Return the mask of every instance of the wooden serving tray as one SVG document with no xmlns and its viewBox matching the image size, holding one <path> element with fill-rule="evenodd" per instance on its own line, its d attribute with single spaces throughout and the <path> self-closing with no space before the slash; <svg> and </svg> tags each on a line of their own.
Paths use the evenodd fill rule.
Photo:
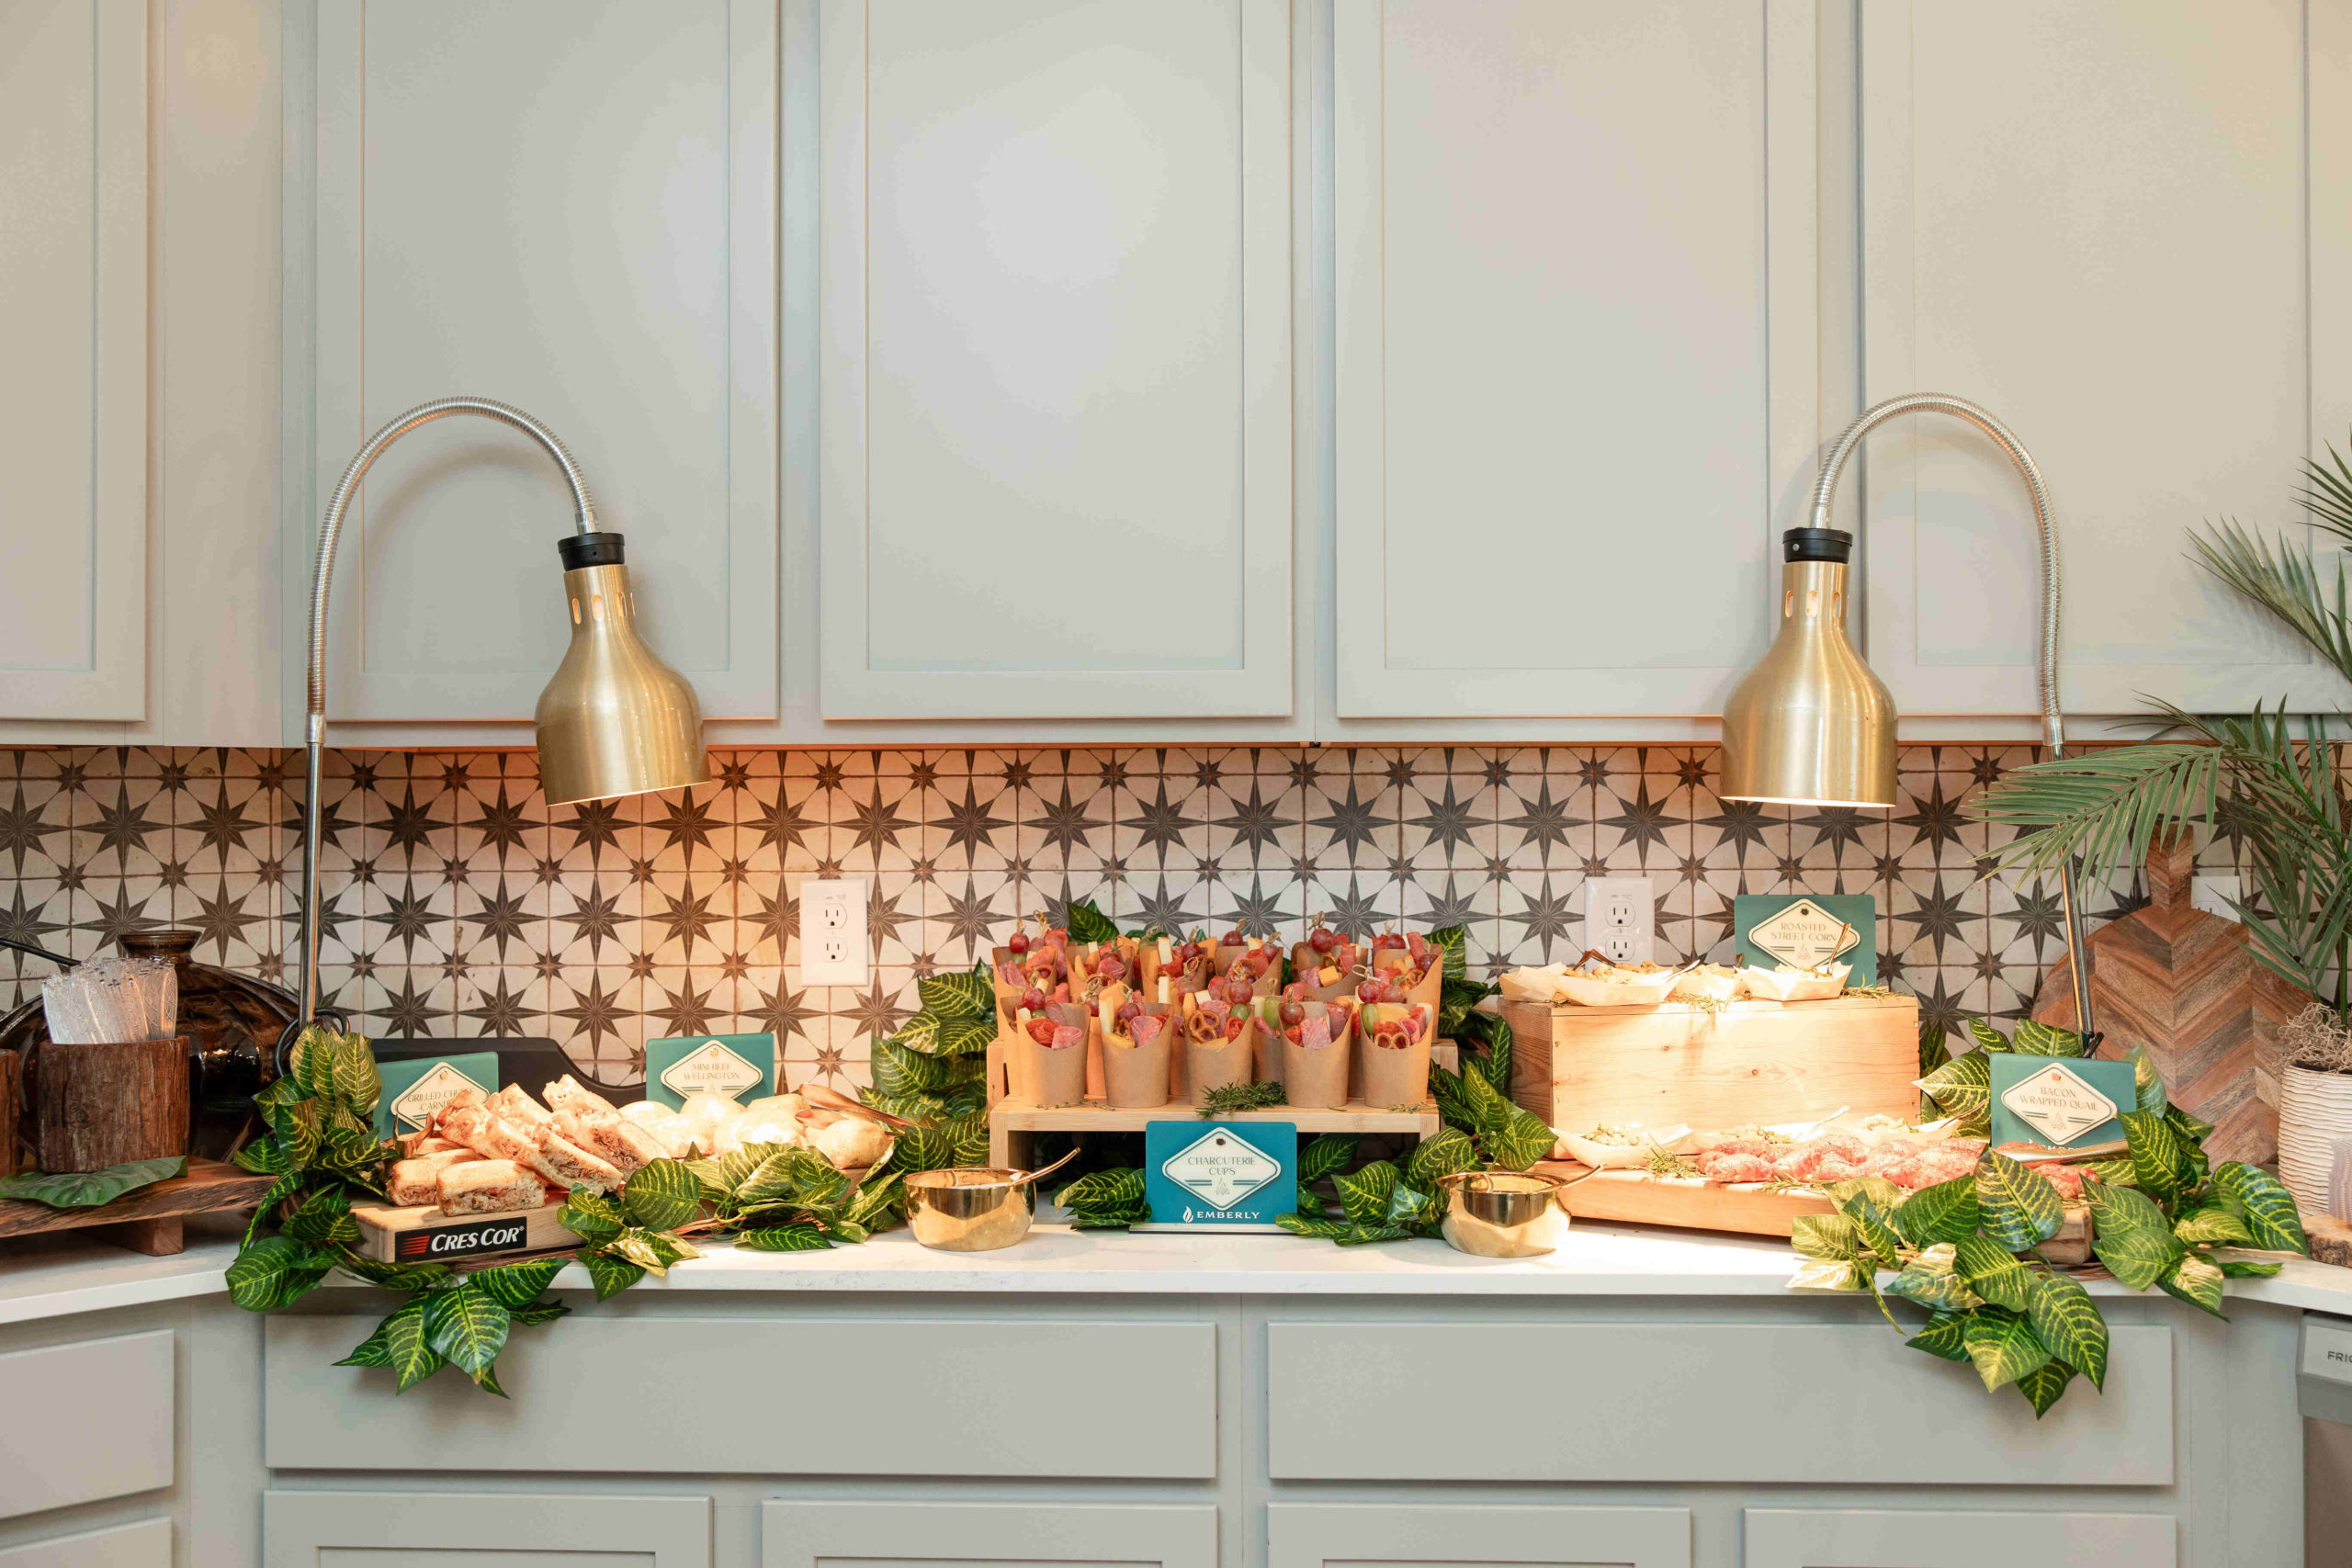
<svg viewBox="0 0 2352 1568">
<path fill-rule="evenodd" d="M 169 1179 L 96 1207 L 60 1210 L 29 1201 L 0 1201 L 0 1239 L 87 1227 L 99 1238 L 147 1256 L 171 1256 L 184 1251 L 183 1220 L 191 1215 L 256 1208 L 276 1179 L 271 1176 L 251 1174 L 224 1162 L 190 1158 L 187 1175 Z"/>
<path fill-rule="evenodd" d="M 1563 1205 L 1574 1217 L 1784 1237 L 1792 1236 L 1797 1217 L 1836 1213 L 1826 1195 L 1808 1190 L 1771 1189 L 1758 1183 L 1717 1183 L 1690 1179 L 1658 1178 L 1638 1169 L 1607 1169 L 1584 1179 L 1588 1168 L 1576 1161 L 1542 1161 L 1533 1169 L 1577 1181 L 1559 1194 Z M 2090 1261 L 2090 1220 L 2086 1207 L 2068 1205 L 2058 1234 L 2039 1250 L 2047 1262 L 2072 1266 Z"/>
<path fill-rule="evenodd" d="M 359 1254 L 377 1262 L 468 1264 L 474 1261 L 508 1262 L 528 1255 L 577 1248 L 582 1238 L 555 1220 L 563 1204 L 559 1201 L 532 1210 L 497 1214 L 445 1215 L 437 1205 L 398 1207 L 387 1205 L 356 1205 L 351 1213 L 360 1230 Z"/>
</svg>

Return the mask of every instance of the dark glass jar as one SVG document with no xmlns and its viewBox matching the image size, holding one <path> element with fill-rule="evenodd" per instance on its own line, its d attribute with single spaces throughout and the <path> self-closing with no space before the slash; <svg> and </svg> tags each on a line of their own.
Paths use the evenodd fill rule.
<svg viewBox="0 0 2352 1568">
<path fill-rule="evenodd" d="M 220 1160 L 237 1145 L 254 1114 L 253 1097 L 269 1078 L 271 1053 L 286 1024 L 298 1014 L 296 998 L 286 989 L 251 976 L 192 961 L 200 932 L 184 928 L 159 928 L 124 933 L 116 942 L 124 955 L 169 957 L 177 971 L 177 1032 L 189 1040 L 191 1155 Z M 26 1053 L 49 1040 L 42 1003 L 37 995 L 0 1021 L 0 1049 Z"/>
</svg>

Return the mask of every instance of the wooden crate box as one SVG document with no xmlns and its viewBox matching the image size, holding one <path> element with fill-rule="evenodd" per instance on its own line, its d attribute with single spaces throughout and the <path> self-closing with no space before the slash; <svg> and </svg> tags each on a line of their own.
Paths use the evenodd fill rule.
<svg viewBox="0 0 2352 1568">
<path fill-rule="evenodd" d="M 1687 1124 L 1702 1130 L 1813 1119 L 1847 1108 L 1856 1114 L 1878 1112 L 1916 1121 L 1918 1106 L 1917 1006 L 1915 998 L 1849 997 L 1814 1002 L 1737 1001 L 1712 1010 L 1686 1003 L 1607 1008 L 1507 1002 L 1503 1013 L 1514 1034 L 1512 1084 L 1514 1100 L 1557 1129 L 1582 1132 L 1600 1123 Z"/>
</svg>

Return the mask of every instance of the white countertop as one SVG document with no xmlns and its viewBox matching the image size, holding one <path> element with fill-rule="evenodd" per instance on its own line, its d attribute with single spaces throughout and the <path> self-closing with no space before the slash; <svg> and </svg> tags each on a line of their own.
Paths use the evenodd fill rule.
<svg viewBox="0 0 2352 1568">
<path fill-rule="evenodd" d="M 1718 1236 L 1631 1225 L 1579 1223 L 1562 1249 L 1540 1259 L 1499 1260 L 1471 1258 L 1432 1239 L 1350 1248 L 1288 1235 L 1081 1233 L 1042 1221 L 1021 1246 L 991 1253 L 958 1254 L 924 1250 L 901 1228 L 858 1246 L 815 1253 L 754 1253 L 715 1245 L 705 1258 L 636 1288 L 659 1292 L 768 1292 L 1281 1295 L 1775 1296 L 1782 1293 L 1794 1263 L 1784 1242 Z M 152 1259 L 94 1242 L 66 1242 L 0 1258 L 0 1324 L 219 1293 L 234 1236 L 192 1236 L 186 1253 Z M 2275 1280 L 2231 1280 L 2233 1300 L 2352 1314 L 2352 1270 L 2296 1260 Z M 558 1289 L 587 1289 L 586 1272 L 574 1266 L 558 1277 Z M 2111 1280 L 2090 1286 L 2097 1294 L 2128 1294 Z"/>
</svg>

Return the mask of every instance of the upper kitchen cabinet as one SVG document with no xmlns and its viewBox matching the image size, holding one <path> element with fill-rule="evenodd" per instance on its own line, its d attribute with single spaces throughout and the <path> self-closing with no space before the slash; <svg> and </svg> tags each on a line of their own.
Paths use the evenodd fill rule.
<svg viewBox="0 0 2352 1568">
<path fill-rule="evenodd" d="M 1290 716 L 1294 706 L 1292 60 L 1288 0 L 821 0 L 815 21 L 819 182 L 817 541 L 816 735 L 857 739 L 860 721 L 1215 720 Z"/>
<path fill-rule="evenodd" d="M 1336 733 L 1378 734 L 1377 719 L 1431 720 L 1539 739 L 1567 716 L 1711 716 L 1768 638 L 1776 530 L 1792 520 L 1817 440 L 1815 14 L 1803 0 L 1677 0 L 1631 6 L 1593 0 L 1339 0 L 1335 18 Z"/>
<path fill-rule="evenodd" d="M 147 329 L 149 136 L 144 8 L 88 0 L 13 0 L 0 8 L 0 721 L 140 721 L 148 697 Z"/>
<path fill-rule="evenodd" d="M 2036 457 L 2052 490 L 2064 556 L 2064 704 L 2075 713 L 2132 713 L 2143 693 L 2210 711 L 2286 696 L 2325 711 L 2345 705 L 2342 686 L 2185 558 L 2188 533 L 2204 519 L 2291 525 L 2297 467 L 2326 441 L 2345 446 L 2352 394 L 2352 7 L 2285 0 L 2051 6 L 2041 0 L 1883 0 L 1861 8 L 1862 296 L 1867 400 L 1922 389 L 1973 398 L 2001 415 Z M 1867 446 L 1869 654 L 1905 714 L 1999 715 L 2034 712 L 2037 561 L 2030 513 L 2018 479 L 1993 445 L 1957 423 L 1916 417 L 1874 434 Z"/>
<path fill-rule="evenodd" d="M 300 649 L 318 516 L 344 467 L 368 433 L 412 405 L 460 392 L 516 404 L 549 424 L 579 458 L 604 527 L 625 533 L 650 641 L 695 683 L 710 718 L 773 718 L 778 710 L 776 208 L 779 44 L 774 0 L 405 0 L 399 5 L 320 0 L 313 49 L 316 164 L 290 172 L 289 231 L 308 211 L 309 293 L 288 269 L 289 321 L 309 305 L 308 337 L 289 337 L 288 397 L 301 469 L 291 490 L 284 572 L 288 649 Z M 527 438 L 485 420 L 458 418 L 426 428 L 388 450 L 348 516 L 331 616 L 329 713 L 351 738 L 400 739 L 369 721 L 526 721 L 567 643 L 555 543 L 572 525 L 562 479 Z M 289 741 L 302 712 L 300 658 L 289 655 L 284 678 Z"/>
</svg>

